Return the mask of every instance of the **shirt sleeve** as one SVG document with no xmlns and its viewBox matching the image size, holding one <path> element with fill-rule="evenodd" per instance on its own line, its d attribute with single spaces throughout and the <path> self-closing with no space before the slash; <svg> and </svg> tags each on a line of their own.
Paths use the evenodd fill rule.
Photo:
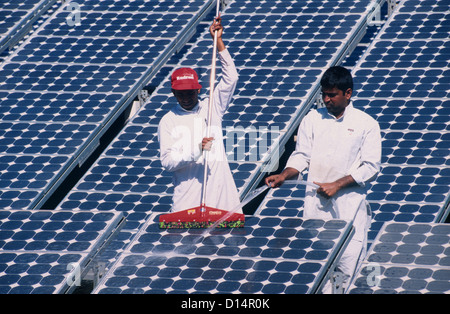
<svg viewBox="0 0 450 314">
<path fill-rule="evenodd" d="M 160 145 L 160 158 L 162 166 L 168 171 L 173 172 L 183 168 L 197 161 L 202 154 L 201 150 L 199 145 L 190 146 L 191 139 L 186 137 L 190 136 L 190 130 L 183 126 L 172 126 L 165 120 L 162 119 L 158 127 L 158 138 Z"/>
<path fill-rule="evenodd" d="M 225 113 L 232 99 L 238 80 L 238 73 L 235 66 L 234 62 L 227 48 L 217 54 L 221 63 L 222 69 L 222 76 L 220 81 L 215 88 L 214 93 L 214 108 L 217 116 L 221 118 Z"/>
<path fill-rule="evenodd" d="M 303 119 L 298 129 L 296 147 L 294 151 L 289 158 L 286 165 L 286 168 L 293 168 L 297 170 L 301 173 L 309 166 L 311 156 L 312 148 L 312 112 Z"/>
<path fill-rule="evenodd" d="M 366 135 L 363 140 L 361 147 L 361 161 L 359 165 L 353 169 L 350 170 L 350 174 L 358 185 L 363 187 L 367 185 L 366 184 L 375 179 L 380 170 L 381 164 L 381 154 L 382 152 L 381 135 L 380 129 L 378 123 L 375 121 L 372 125 L 367 131 Z"/>
</svg>

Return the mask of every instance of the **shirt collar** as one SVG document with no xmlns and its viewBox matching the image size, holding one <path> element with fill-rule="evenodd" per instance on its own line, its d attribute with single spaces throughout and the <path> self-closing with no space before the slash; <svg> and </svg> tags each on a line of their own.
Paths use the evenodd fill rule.
<svg viewBox="0 0 450 314">
<path fill-rule="evenodd" d="M 340 118 L 336 118 L 335 116 L 331 114 L 327 111 L 328 116 L 336 120 L 337 121 L 343 120 L 347 115 L 351 114 L 351 111 L 353 111 L 353 107 L 354 108 L 351 102 L 350 102 L 345 109 L 342 116 Z"/>
<path fill-rule="evenodd" d="M 177 112 L 181 114 L 188 114 L 197 113 L 199 109 L 199 101 L 194 108 L 190 110 L 187 110 L 183 108 L 180 104 L 177 104 L 176 109 Z"/>
</svg>

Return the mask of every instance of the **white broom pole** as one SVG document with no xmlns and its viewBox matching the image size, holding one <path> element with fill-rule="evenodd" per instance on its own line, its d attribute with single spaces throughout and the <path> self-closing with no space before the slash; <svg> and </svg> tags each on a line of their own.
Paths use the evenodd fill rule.
<svg viewBox="0 0 450 314">
<path fill-rule="evenodd" d="M 214 40 L 212 56 L 212 60 L 210 80 L 210 90 L 208 112 L 207 129 L 207 133 L 206 137 L 210 138 L 211 127 L 212 111 L 212 107 L 214 100 L 214 90 L 216 71 L 217 43 L 218 39 L 217 32 L 216 30 L 214 33 Z M 204 212 L 206 211 L 206 193 L 208 170 L 208 165 L 209 153 L 206 149 L 204 152 L 204 170 L 203 187 L 201 205 L 201 211 Z M 220 16 L 219 15 L 220 0 L 217 0 L 216 7 L 216 17 Z"/>
</svg>

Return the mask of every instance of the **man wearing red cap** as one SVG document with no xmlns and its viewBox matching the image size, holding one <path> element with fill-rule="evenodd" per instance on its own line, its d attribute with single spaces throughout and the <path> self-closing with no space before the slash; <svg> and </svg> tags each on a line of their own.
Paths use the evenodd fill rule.
<svg viewBox="0 0 450 314">
<path fill-rule="evenodd" d="M 197 74 L 193 69 L 187 68 L 178 69 L 173 72 L 171 80 L 173 93 L 179 103 L 161 119 L 158 130 L 158 136 L 160 144 L 160 155 L 162 166 L 173 174 L 174 191 L 172 211 L 175 212 L 200 206 L 202 198 L 204 163 L 203 151 L 208 150 L 208 169 L 206 197 L 205 202 L 206 206 L 223 210 L 233 210 L 239 206 L 239 195 L 229 167 L 223 143 L 222 126 L 222 118 L 230 103 L 238 80 L 238 74 L 233 61 L 222 39 L 223 28 L 220 16 L 214 20 L 210 28 L 212 38 L 217 31 L 217 45 L 218 55 L 222 68 L 222 76 L 221 80 L 214 89 L 210 129 L 210 137 L 206 137 L 209 99 L 199 100 L 199 94 L 202 87 L 199 83 Z M 243 213 L 240 208 L 237 213 Z"/>
</svg>

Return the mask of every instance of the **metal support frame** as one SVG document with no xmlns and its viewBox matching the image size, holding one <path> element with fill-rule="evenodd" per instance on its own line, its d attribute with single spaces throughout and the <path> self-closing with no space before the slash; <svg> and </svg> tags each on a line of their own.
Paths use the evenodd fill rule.
<svg viewBox="0 0 450 314">
<path fill-rule="evenodd" d="M 397 7 L 398 1 L 396 0 L 387 0 L 388 4 L 388 16 L 392 16 L 391 15 L 395 9 L 396 5 Z"/>
</svg>

